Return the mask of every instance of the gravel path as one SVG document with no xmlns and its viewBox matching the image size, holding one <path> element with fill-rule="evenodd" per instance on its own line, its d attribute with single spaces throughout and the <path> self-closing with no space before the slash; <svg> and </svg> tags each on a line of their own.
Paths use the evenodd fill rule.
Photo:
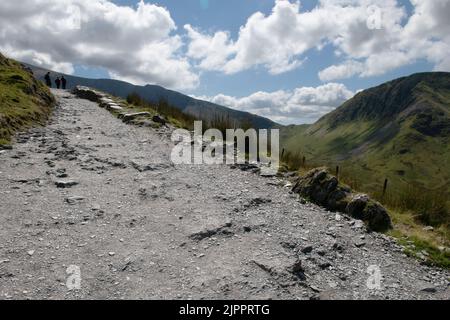
<svg viewBox="0 0 450 320">
<path fill-rule="evenodd" d="M 169 157 L 172 145 L 166 134 L 150 129 L 126 125 L 92 102 L 78 99 L 66 92 L 54 90 L 59 104 L 49 125 L 18 136 L 14 150 L 0 151 L 0 299 L 347 299 L 450 299 L 449 272 L 424 266 L 402 254 L 401 248 L 385 235 L 367 233 L 361 222 L 328 212 L 313 205 L 300 203 L 279 178 L 265 178 L 225 166 L 172 166 Z M 382 274 L 380 290 L 367 285 L 369 266 Z M 66 281 L 76 279 L 78 267 L 81 273 L 81 289 L 69 290 Z"/>
</svg>

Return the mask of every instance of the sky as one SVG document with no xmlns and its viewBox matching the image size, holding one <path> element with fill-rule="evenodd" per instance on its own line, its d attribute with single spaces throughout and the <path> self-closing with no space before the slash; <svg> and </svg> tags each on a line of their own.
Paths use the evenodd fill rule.
<svg viewBox="0 0 450 320">
<path fill-rule="evenodd" d="M 114 78 L 137 84 L 156 84 L 229 107 L 261 115 L 283 124 L 311 123 L 340 105 L 359 91 L 399 77 L 425 71 L 450 71 L 450 0 L 172 0 L 146 1 L 124 0 L 1 0 L 0 5 L 0 52 L 13 58 L 60 72 L 91 78 Z"/>
</svg>

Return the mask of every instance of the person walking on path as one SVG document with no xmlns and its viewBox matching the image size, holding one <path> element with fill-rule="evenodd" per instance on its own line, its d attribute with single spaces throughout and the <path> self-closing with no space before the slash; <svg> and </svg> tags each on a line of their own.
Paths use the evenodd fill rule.
<svg viewBox="0 0 450 320">
<path fill-rule="evenodd" d="M 65 90 L 67 85 L 67 81 L 63 75 L 61 78 L 62 89 Z"/>
<path fill-rule="evenodd" d="M 61 81 L 59 77 L 57 77 L 55 81 L 55 82 L 57 89 L 60 89 L 61 85 Z"/>
<path fill-rule="evenodd" d="M 47 73 L 44 78 L 47 86 L 51 88 L 52 86 L 51 78 L 50 76 L 50 72 L 47 72 Z"/>
</svg>

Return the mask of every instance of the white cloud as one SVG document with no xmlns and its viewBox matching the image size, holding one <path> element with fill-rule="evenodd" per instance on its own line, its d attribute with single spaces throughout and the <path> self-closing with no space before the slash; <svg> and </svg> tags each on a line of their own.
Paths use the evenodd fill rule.
<svg viewBox="0 0 450 320">
<path fill-rule="evenodd" d="M 298 13 L 300 6 L 299 2 L 292 3 L 288 1 L 277 0 L 271 14 L 267 17 L 258 12 L 249 17 L 245 25 L 240 28 L 239 37 L 236 41 L 231 40 L 229 32 L 219 31 L 212 35 L 203 34 L 189 25 L 185 26 L 191 41 L 189 45 L 189 56 L 196 59 L 200 60 L 199 66 L 206 70 L 216 70 L 231 74 L 245 70 L 258 65 L 264 65 L 271 74 L 278 74 L 298 68 L 303 63 L 304 59 L 297 56 L 314 46 L 320 44 L 321 38 L 315 38 L 315 34 L 307 34 L 301 27 L 306 24 L 311 23 L 321 28 L 322 22 L 311 19 L 301 20 Z"/>
<path fill-rule="evenodd" d="M 348 41 L 337 42 L 338 47 L 342 54 L 347 60 L 340 64 L 331 66 L 319 72 L 320 79 L 324 81 L 331 81 L 355 76 L 368 77 L 383 74 L 399 67 L 412 64 L 421 59 L 425 60 L 435 65 L 434 70 L 450 71 L 450 60 L 447 55 L 450 50 L 450 11 L 450 0 L 411 0 L 414 10 L 413 14 L 406 19 L 400 10 L 394 17 L 391 11 L 383 11 L 382 18 L 382 29 L 374 31 L 371 39 L 367 41 L 367 29 L 355 30 L 342 38 Z M 349 39 L 361 38 L 364 45 L 356 45 Z"/>
<path fill-rule="evenodd" d="M 199 61 L 199 67 L 205 70 L 215 70 L 230 74 L 240 72 L 256 66 L 262 66 L 272 74 L 283 73 L 297 68 L 304 63 L 306 55 L 310 54 L 311 50 L 320 50 L 327 46 L 333 46 L 336 56 L 343 61 L 330 66 L 319 72 L 320 80 L 329 81 L 356 76 L 366 77 L 383 74 L 398 67 L 414 63 L 421 58 L 434 64 L 436 70 L 449 70 L 450 60 L 448 56 L 450 41 L 450 0 L 411 0 L 414 10 L 413 14 L 408 18 L 406 10 L 398 0 L 320 0 L 317 6 L 309 11 L 302 10 L 300 1 L 276 0 L 271 13 L 267 15 L 257 12 L 250 16 L 241 28 L 237 39 L 232 39 L 227 31 L 220 31 L 210 35 L 187 26 L 188 36 L 191 40 L 189 47 L 189 56 Z"/>
<path fill-rule="evenodd" d="M 193 72 L 187 58 L 182 56 L 181 50 L 183 43 L 180 36 L 171 34 L 177 29 L 168 10 L 160 6 L 141 2 L 134 8 L 116 5 L 107 0 L 24 0 L 19 3 L 12 0 L 2 0 L 0 4 L 0 50 L 12 57 L 62 72 L 73 72 L 73 64 L 102 67 L 109 71 L 111 76 L 132 81 L 139 84 L 148 83 L 155 83 L 177 89 L 187 89 L 197 87 L 199 80 L 198 75 Z"/>
<path fill-rule="evenodd" d="M 333 65 L 319 72 L 319 78 L 323 81 L 331 81 L 335 79 L 349 78 L 364 71 L 364 64 L 353 60 L 349 60 L 342 64 L 338 65 Z"/>
<path fill-rule="evenodd" d="M 210 101 L 217 104 L 233 108 L 238 110 L 251 112 L 271 119 L 284 124 L 301 123 L 312 123 L 322 116 L 333 110 L 347 100 L 353 97 L 354 93 L 346 88 L 343 84 L 333 83 L 329 83 L 324 85 L 316 87 L 301 87 L 292 91 L 258 92 L 252 94 L 246 97 L 238 98 L 222 94 L 217 95 L 213 97 L 202 96 L 196 98 Z"/>
<path fill-rule="evenodd" d="M 229 40 L 229 34 L 226 32 L 216 32 L 213 36 L 205 35 L 195 29 L 190 25 L 188 24 L 183 27 L 188 33 L 188 37 L 190 38 L 190 42 L 187 54 L 190 58 L 198 59 L 201 60 L 199 67 L 208 70 L 220 70 L 221 68 L 226 62 L 230 55 L 234 53 L 233 45 Z"/>
</svg>

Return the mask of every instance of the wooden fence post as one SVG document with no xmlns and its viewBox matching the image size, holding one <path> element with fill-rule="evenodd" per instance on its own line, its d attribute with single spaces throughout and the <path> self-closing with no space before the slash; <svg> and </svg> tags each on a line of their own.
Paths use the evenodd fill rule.
<svg viewBox="0 0 450 320">
<path fill-rule="evenodd" d="M 388 179 L 386 178 L 384 182 L 383 190 L 383 194 L 382 197 L 383 195 L 383 199 L 385 195 L 387 190 L 388 184 Z"/>
</svg>

